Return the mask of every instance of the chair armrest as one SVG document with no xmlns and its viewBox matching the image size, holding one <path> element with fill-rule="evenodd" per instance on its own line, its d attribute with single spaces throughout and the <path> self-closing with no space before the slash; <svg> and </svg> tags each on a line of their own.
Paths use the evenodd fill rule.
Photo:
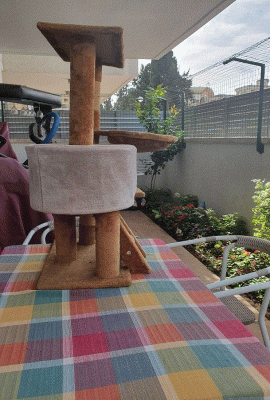
<svg viewBox="0 0 270 400">
<path fill-rule="evenodd" d="M 205 237 L 196 239 L 186 240 L 188 241 L 173 242 L 166 245 L 171 248 L 180 246 L 184 246 L 201 243 L 205 242 L 206 243 L 214 241 L 221 241 L 228 240 L 232 241 L 233 240 L 237 240 L 237 236 L 235 235 L 225 235 L 221 236 L 217 236 Z"/>
<path fill-rule="evenodd" d="M 231 285 L 237 283 L 246 281 L 270 274 L 270 267 L 267 267 L 267 268 L 253 272 L 248 274 L 242 275 L 228 279 L 212 283 L 207 285 L 207 288 L 211 290 Z M 249 287 L 253 287 L 257 285 L 258 284 L 253 284 Z M 252 291 L 255 290 L 259 290 L 257 289 L 253 289 Z M 231 290 L 233 289 L 229 289 L 227 292 Z M 222 296 L 216 296 L 219 297 L 224 297 Z M 270 285 L 270 280 L 269 282 L 269 287 Z"/>
</svg>

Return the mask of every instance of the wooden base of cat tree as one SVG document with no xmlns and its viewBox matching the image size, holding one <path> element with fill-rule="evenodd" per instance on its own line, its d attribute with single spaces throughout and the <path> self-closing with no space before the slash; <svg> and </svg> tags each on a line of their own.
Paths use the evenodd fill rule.
<svg viewBox="0 0 270 400">
<path fill-rule="evenodd" d="M 76 259 L 73 258 L 74 252 L 69 259 L 63 257 L 59 258 L 56 251 L 56 243 L 54 243 L 45 262 L 37 284 L 37 289 L 44 290 L 90 288 L 119 287 L 130 286 L 132 282 L 131 274 L 143 274 L 150 273 L 150 268 L 145 259 L 146 254 L 136 238 L 122 217 L 120 217 L 120 260 L 115 261 L 106 256 L 108 249 L 106 246 L 106 242 L 101 245 L 100 251 L 97 250 L 95 245 L 81 246 L 76 244 Z M 102 259 L 105 260 L 106 265 L 99 270 L 105 271 L 105 276 L 98 276 L 96 266 L 97 265 L 96 254 L 100 254 Z M 97 223 L 97 228 L 99 226 L 98 215 L 96 215 Z M 101 231 L 102 239 L 104 239 L 104 233 Z M 108 277 L 110 269 L 112 277 Z M 110 244 L 117 247 L 117 243 Z M 70 241 L 69 237 L 64 239 Z M 105 255 L 101 253 L 104 249 Z M 114 272 L 115 268 L 120 270 Z M 62 235 L 62 231 L 59 231 L 60 235 Z M 55 221 L 60 217 L 58 216 Z"/>
<path fill-rule="evenodd" d="M 83 246 L 77 245 L 77 259 L 74 261 L 62 261 L 57 258 L 56 251 L 56 245 L 54 243 L 42 269 L 36 288 L 40 290 L 54 290 L 77 289 L 95 288 L 116 287 L 121 287 L 130 286 L 132 282 L 131 273 L 129 269 L 120 267 L 118 276 L 111 278 L 100 278 L 95 274 L 96 266 L 95 254 L 96 252 L 95 245 Z"/>
</svg>

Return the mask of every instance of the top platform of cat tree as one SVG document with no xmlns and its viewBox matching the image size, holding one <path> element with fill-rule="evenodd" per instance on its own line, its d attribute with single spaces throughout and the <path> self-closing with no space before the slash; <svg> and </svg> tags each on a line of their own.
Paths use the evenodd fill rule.
<svg viewBox="0 0 270 400">
<path fill-rule="evenodd" d="M 150 152 L 163 150 L 167 148 L 170 144 L 174 143 L 179 139 L 175 136 L 169 135 L 164 135 L 146 132 L 134 132 L 119 130 L 97 130 L 94 132 L 96 139 L 100 136 L 106 136 L 110 144 L 125 144 L 134 145 L 139 153 L 142 152 Z"/>
<path fill-rule="evenodd" d="M 55 24 L 38 22 L 37 27 L 42 33 L 61 58 L 65 61 L 70 61 L 70 53 L 72 48 L 75 44 L 88 42 L 91 43 L 95 43 L 96 51 L 96 58 L 99 65 L 105 65 L 119 68 L 123 68 L 124 59 L 123 54 L 123 39 L 122 41 L 123 32 L 122 28 L 118 27 L 85 26 L 83 25 Z"/>
</svg>

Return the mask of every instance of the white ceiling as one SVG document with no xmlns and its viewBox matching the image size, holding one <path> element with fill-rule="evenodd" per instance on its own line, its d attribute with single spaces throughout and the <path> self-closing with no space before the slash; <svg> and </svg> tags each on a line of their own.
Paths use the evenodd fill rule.
<svg viewBox="0 0 270 400">
<path fill-rule="evenodd" d="M 100 26 L 121 26 L 124 31 L 124 53 L 126 58 L 133 59 L 158 59 L 177 45 L 233 2 L 235 0 L 60 0 L 0 0 L 0 53 L 39 55 L 54 55 L 56 53 L 36 27 L 37 22 L 45 22 Z"/>
</svg>

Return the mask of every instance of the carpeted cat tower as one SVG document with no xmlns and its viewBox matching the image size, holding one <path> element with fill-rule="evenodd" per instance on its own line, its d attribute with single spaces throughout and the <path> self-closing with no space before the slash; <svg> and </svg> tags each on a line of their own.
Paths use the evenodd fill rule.
<svg viewBox="0 0 270 400">
<path fill-rule="evenodd" d="M 173 137 L 150 134 L 142 134 L 129 132 L 99 131 L 100 115 L 99 111 L 100 97 L 100 86 L 102 74 L 102 65 L 123 68 L 122 28 L 112 27 L 95 27 L 38 23 L 38 27 L 62 59 L 70 62 L 70 122 L 69 145 L 28 145 L 27 152 L 29 163 L 31 205 L 35 210 L 52 213 L 54 217 L 55 241 L 47 258 L 39 278 L 37 289 L 72 289 L 129 286 L 132 282 L 131 273 L 149 273 L 150 269 L 145 259 L 145 254 L 132 232 L 120 215 L 119 210 L 125 209 L 133 205 L 136 188 L 136 170 L 137 148 L 149 150 L 149 146 L 153 150 L 165 148 L 177 139 Z M 106 135 L 114 145 L 98 145 L 99 135 Z M 80 217 L 78 238 L 76 234 L 76 216 Z"/>
</svg>

